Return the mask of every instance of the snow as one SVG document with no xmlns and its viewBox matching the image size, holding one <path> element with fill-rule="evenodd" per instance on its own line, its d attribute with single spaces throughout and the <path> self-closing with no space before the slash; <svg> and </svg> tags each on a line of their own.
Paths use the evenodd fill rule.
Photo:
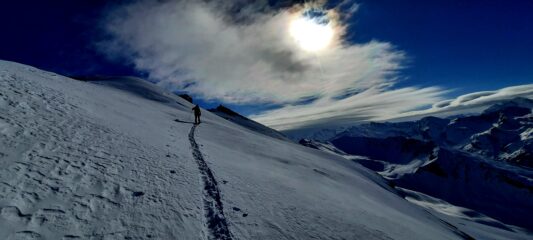
<svg viewBox="0 0 533 240">
<path fill-rule="evenodd" d="M 523 229 L 518 228 L 504 224 L 494 219 L 467 208 L 455 206 L 445 201 L 426 195 L 422 193 L 401 188 L 397 188 L 404 194 L 406 199 L 411 202 L 423 207 L 440 218 L 458 227 L 461 231 L 466 232 L 476 239 L 482 239 L 505 240 L 511 239 L 522 240 L 530 239 L 530 236 L 523 234 Z"/>
<path fill-rule="evenodd" d="M 198 239 L 201 231 L 201 206 L 199 201 L 181 201 L 202 195 L 194 162 L 184 161 L 190 158 L 189 141 L 160 126 L 172 127 L 163 119 L 171 113 L 171 108 L 152 108 L 161 105 L 150 101 L 135 103 L 131 96 L 96 85 L 76 81 L 17 64 L 2 62 L 0 69 L 1 97 L 7 104 L 0 106 L 0 110 L 5 131 L 0 135 L 2 158 L 0 172 L 0 204 L 2 216 L 0 220 L 0 239 L 32 239 L 33 235 L 45 239 L 58 239 L 77 236 L 83 239 L 115 239 L 133 235 L 138 238 L 174 236 L 180 236 L 186 239 Z M 188 131 L 189 127 L 171 126 L 177 131 Z M 137 192 L 145 193 L 142 197 L 133 196 Z M 169 170 L 175 170 L 177 174 L 169 174 Z M 150 116 L 152 124 L 147 124 Z M 165 157 L 170 152 L 171 158 Z"/>
<path fill-rule="evenodd" d="M 531 171 L 517 167 L 511 167 L 502 163 L 490 163 L 484 162 L 479 165 L 479 160 L 448 153 L 441 154 L 442 149 L 434 152 L 432 158 L 427 160 L 414 159 L 410 162 L 402 164 L 396 164 L 386 161 L 372 159 L 367 156 L 363 156 L 348 154 L 338 149 L 331 143 L 324 143 L 307 140 L 305 145 L 335 154 L 359 163 L 375 171 L 385 178 L 409 201 L 425 208 L 433 214 L 458 228 L 463 232 L 477 239 L 531 239 L 532 233 L 526 229 L 502 222 L 480 213 L 484 211 L 509 220 L 514 218 L 515 222 L 527 226 L 531 205 L 531 191 L 523 188 L 532 185 Z M 477 210 L 460 207 L 464 205 L 474 206 Z M 441 199 L 449 199 L 455 203 L 448 202 Z"/>
<path fill-rule="evenodd" d="M 190 122 L 190 103 L 153 86 L 143 86 L 151 89 L 150 96 L 142 95 L 136 80 L 124 80 L 122 85 L 78 81 L 16 63 L 0 61 L 0 239 L 280 239 L 462 239 L 464 234 L 396 194 L 383 179 L 359 165 L 340 157 L 260 134 L 225 120 L 207 111 L 203 111 L 203 123 L 195 128 Z"/>
<path fill-rule="evenodd" d="M 495 104 L 492 106 L 486 109 L 483 113 L 488 114 L 495 112 L 507 111 L 511 110 L 513 112 L 520 111 L 520 109 L 533 109 L 533 100 L 527 98 L 519 97 L 514 99 Z"/>
<path fill-rule="evenodd" d="M 273 129 L 267 127 L 259 123 L 245 117 L 225 107 L 226 106 L 219 105 L 217 108 L 211 109 L 209 111 L 227 120 L 242 126 L 251 130 L 257 133 L 259 133 L 275 138 L 289 141 L 289 139 L 281 133 Z"/>
<path fill-rule="evenodd" d="M 531 116 L 531 100 L 519 98 L 495 105 L 479 115 L 459 116 L 451 120 L 431 117 L 412 122 L 382 123 L 371 123 L 350 127 L 325 141 L 320 134 L 317 139 L 308 139 L 300 141 L 302 145 L 321 150 L 354 161 L 374 171 L 389 181 L 391 186 L 425 195 L 421 201 L 408 200 L 421 206 L 446 214 L 438 216 L 470 235 L 482 239 L 531 239 L 533 226 L 530 220 L 533 209 L 533 178 L 532 163 L 533 142 L 530 137 L 533 123 Z M 470 215 L 483 216 L 492 220 L 477 218 L 465 218 L 464 216 L 451 214 L 447 209 L 468 209 Z M 446 204 L 433 204 L 435 199 Z"/>
<path fill-rule="evenodd" d="M 520 134 L 521 140 L 524 141 L 528 140 L 533 139 L 533 128 L 530 128 L 526 130 Z"/>
</svg>

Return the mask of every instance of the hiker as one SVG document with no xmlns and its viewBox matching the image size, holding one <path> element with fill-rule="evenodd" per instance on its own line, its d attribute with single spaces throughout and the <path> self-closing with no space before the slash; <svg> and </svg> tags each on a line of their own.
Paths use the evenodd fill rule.
<svg viewBox="0 0 533 240">
<path fill-rule="evenodd" d="M 194 105 L 196 106 L 192 108 L 192 109 L 194 113 L 195 119 L 194 123 L 196 124 L 200 124 L 201 123 L 200 119 L 201 113 L 200 109 L 198 105 Z"/>
</svg>

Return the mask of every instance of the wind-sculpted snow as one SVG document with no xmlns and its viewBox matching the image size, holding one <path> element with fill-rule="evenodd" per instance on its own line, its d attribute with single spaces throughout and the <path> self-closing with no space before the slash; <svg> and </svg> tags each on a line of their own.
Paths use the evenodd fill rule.
<svg viewBox="0 0 533 240">
<path fill-rule="evenodd" d="M 194 164 L 187 164 L 186 157 L 177 151 L 170 151 L 171 158 L 166 157 L 167 150 L 164 144 L 147 144 L 140 139 L 111 125 L 98 115 L 90 112 L 97 111 L 111 117 L 114 110 L 106 111 L 112 106 L 105 102 L 95 102 L 101 95 L 111 93 L 99 88 L 100 95 L 87 84 L 83 84 L 29 67 L 6 65 L 2 61 L 0 71 L 0 176 L 0 239 L 126 239 L 131 237 L 144 238 L 198 238 L 200 220 L 199 203 L 183 200 L 200 194 Z M 161 136 L 170 143 L 172 137 Z M 173 169 L 177 174 L 170 174 L 168 169 Z M 120 125 L 126 126 L 127 122 L 121 120 Z"/>
<path fill-rule="evenodd" d="M 466 235 L 420 208 L 404 200 L 375 173 L 340 157 L 260 134 L 225 120 L 207 111 L 203 111 L 201 127 L 191 129 L 191 104 L 152 85 L 148 96 L 141 94 L 144 84 L 136 84 L 132 93 L 127 81 L 117 86 L 78 81 L 16 63 L 0 61 L 0 239 L 226 239 L 373 239 L 464 239 Z"/>
</svg>

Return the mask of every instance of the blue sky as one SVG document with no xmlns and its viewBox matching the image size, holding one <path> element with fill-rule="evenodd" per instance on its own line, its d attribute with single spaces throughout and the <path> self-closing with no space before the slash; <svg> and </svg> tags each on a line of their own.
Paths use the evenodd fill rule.
<svg viewBox="0 0 533 240">
<path fill-rule="evenodd" d="M 371 0 L 358 2 L 361 4 L 360 10 L 354 18 L 355 33 L 351 39 L 356 42 L 365 42 L 372 38 L 391 42 L 400 49 L 407 52 L 412 61 L 403 73 L 408 79 L 403 84 L 441 85 L 458 90 L 451 95 L 462 94 L 475 91 L 496 89 L 512 85 L 524 84 L 533 82 L 533 28 L 532 1 L 462 1 L 458 0 L 414 1 Z"/>
<path fill-rule="evenodd" d="M 454 98 L 465 94 L 533 83 L 533 40 L 532 17 L 533 1 L 457 1 L 451 0 L 421 1 L 361 0 L 353 2 L 357 4 L 357 11 L 342 23 L 347 29 L 342 41 L 347 45 L 353 45 L 362 49 L 372 41 L 376 41 L 375 51 L 384 51 L 394 57 L 401 53 L 401 65 L 392 67 L 394 73 L 394 85 L 386 91 L 412 87 L 429 94 L 420 104 L 397 111 L 403 111 L 417 109 L 435 101 Z M 130 9 L 137 9 L 139 16 L 150 18 L 148 9 L 156 9 L 151 12 L 158 15 L 157 6 L 150 5 L 130 4 L 126 1 L 37 1 L 11 1 L 2 4 L 0 11 L 0 25 L 3 32 L 0 41 L 0 59 L 15 61 L 66 75 L 134 75 L 158 80 L 175 74 L 179 78 L 190 78 L 192 82 L 202 77 L 194 75 L 197 71 L 180 70 L 150 66 L 151 62 L 159 60 L 154 56 L 138 59 L 144 49 L 135 49 L 133 44 L 127 49 L 109 49 L 114 43 L 129 44 L 115 39 L 136 33 L 131 27 L 139 24 L 133 15 L 123 16 L 122 8 L 134 5 Z M 273 91 L 264 93 L 266 97 L 256 100 L 245 94 L 237 100 L 217 97 L 229 94 L 225 92 L 209 95 L 209 91 L 218 91 L 223 86 L 218 86 L 199 90 L 192 95 L 215 99 L 210 101 L 197 100 L 204 106 L 211 107 L 221 102 L 246 115 L 256 115 L 265 110 L 271 110 L 284 105 L 292 105 L 299 100 L 284 97 L 275 102 L 268 98 Z M 258 11 L 276 13 L 271 19 L 273 24 L 284 16 L 284 9 L 294 6 L 294 2 L 288 1 L 268 1 L 271 7 L 260 6 Z M 235 19 L 245 15 L 233 16 L 236 7 L 248 6 L 240 2 L 229 7 L 221 4 L 216 6 Z M 323 7 L 343 11 L 338 5 L 347 1 L 330 1 Z M 189 91 L 179 88 L 186 80 L 180 79 L 177 85 L 168 89 L 182 91 Z M 332 67 L 325 77 L 343 70 Z M 120 30 L 109 31 L 110 27 L 121 26 Z M 170 15 L 169 19 L 183 19 L 178 16 Z M 241 86 L 239 82 L 224 87 Z M 143 38 L 137 36 L 137 41 L 150 41 Z M 289 94 L 277 91 L 278 97 Z M 386 65 L 397 60 L 384 60 Z M 259 15 L 252 11 L 251 18 Z M 185 58 L 195 54 L 192 50 Z M 363 84 L 374 80 L 363 80 Z M 123 31 L 130 25 L 129 32 Z M 378 78 L 385 78 L 378 73 Z M 162 35 L 167 33 L 153 32 Z M 127 58 L 133 55 L 138 58 Z"/>
</svg>

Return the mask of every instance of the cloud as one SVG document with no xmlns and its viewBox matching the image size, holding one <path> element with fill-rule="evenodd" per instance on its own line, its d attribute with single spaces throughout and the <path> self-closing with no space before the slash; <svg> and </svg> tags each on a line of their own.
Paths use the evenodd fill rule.
<svg viewBox="0 0 533 240">
<path fill-rule="evenodd" d="M 141 1 L 131 4 L 118 6 L 109 11 L 104 22 L 104 29 L 109 38 L 99 43 L 100 50 L 112 57 L 120 56 L 129 61 L 140 71 L 148 73 L 150 80 L 174 90 L 184 90 L 202 98 L 237 104 L 262 104 L 266 103 L 290 105 L 311 97 L 326 100 L 343 94 L 348 91 L 362 92 L 375 89 L 369 92 L 381 92 L 395 83 L 397 71 L 401 68 L 406 55 L 389 43 L 373 41 L 362 44 L 346 44 L 342 38 L 347 25 L 341 20 L 357 11 L 357 5 L 347 1 L 328 11 L 337 33 L 333 43 L 326 49 L 319 52 L 312 53 L 302 50 L 288 33 L 290 22 L 301 13 L 302 5 L 290 4 L 280 8 L 267 8 L 264 3 L 244 4 L 240 1 L 209 2 L 193 1 Z M 339 9 L 347 9 L 344 15 Z"/>
<path fill-rule="evenodd" d="M 477 112 L 481 111 L 494 104 L 503 101 L 521 97 L 526 98 L 533 99 L 533 84 L 527 84 L 516 86 L 508 87 L 493 91 L 485 91 L 472 93 L 463 95 L 456 98 L 435 103 L 432 107 L 427 109 L 402 113 L 388 119 L 389 120 L 402 120 L 415 119 L 427 116 L 443 116 L 443 117 L 457 114 Z"/>
<path fill-rule="evenodd" d="M 345 0 L 327 11 L 336 32 L 335 39 L 327 49 L 313 53 L 302 50 L 289 34 L 289 26 L 292 20 L 301 15 L 303 6 L 289 1 L 273 6 L 267 5 L 268 1 L 233 0 L 229 1 L 183 1 L 140 1 L 111 8 L 103 22 L 103 29 L 108 38 L 98 43 L 99 49 L 110 57 L 131 62 L 137 70 L 147 73 L 150 80 L 171 90 L 186 91 L 205 100 L 214 100 L 227 103 L 253 105 L 268 104 L 283 107 L 251 116 L 255 120 L 278 129 L 285 129 L 329 125 L 348 125 L 362 121 L 378 121 L 416 117 L 432 114 L 446 114 L 486 103 L 491 99 L 498 99 L 521 95 L 523 91 L 529 91 L 530 85 L 512 88 L 465 95 L 453 100 L 444 100 L 444 96 L 448 91 L 439 87 L 414 87 L 396 88 L 395 84 L 400 77 L 398 73 L 404 66 L 406 54 L 387 42 L 375 41 L 353 44 L 344 41 L 346 24 L 352 15 L 357 14 L 358 4 Z M 325 1 L 319 1 L 314 7 L 325 6 Z"/>
<path fill-rule="evenodd" d="M 405 121 L 417 119 L 427 116 L 437 116 L 444 117 L 457 114 L 479 112 L 496 103 L 520 97 L 533 99 L 533 84 L 503 88 L 495 91 L 487 91 L 472 93 L 460 96 L 454 99 L 439 101 L 443 89 L 435 88 L 405 88 L 380 92 L 372 89 L 363 92 L 338 101 L 329 100 L 316 102 L 303 106 L 289 106 L 252 116 L 254 120 L 280 130 L 286 130 L 302 128 L 320 128 L 324 127 L 331 128 L 337 126 L 347 126 L 369 121 Z M 418 108 L 425 108 L 421 110 L 413 110 Z"/>
<path fill-rule="evenodd" d="M 429 106 L 435 102 L 440 101 L 443 90 L 436 87 L 430 87 L 428 88 L 407 88 L 393 89 L 371 88 L 364 91 L 339 100 L 328 98 L 323 98 L 310 104 L 302 106 L 288 106 L 278 109 L 251 116 L 252 119 L 279 130 L 284 130 L 298 128 L 315 127 L 330 127 L 348 125 L 352 125 L 359 122 L 370 121 L 374 121 L 380 119 L 392 118 L 402 113 L 415 109 Z"/>
</svg>

